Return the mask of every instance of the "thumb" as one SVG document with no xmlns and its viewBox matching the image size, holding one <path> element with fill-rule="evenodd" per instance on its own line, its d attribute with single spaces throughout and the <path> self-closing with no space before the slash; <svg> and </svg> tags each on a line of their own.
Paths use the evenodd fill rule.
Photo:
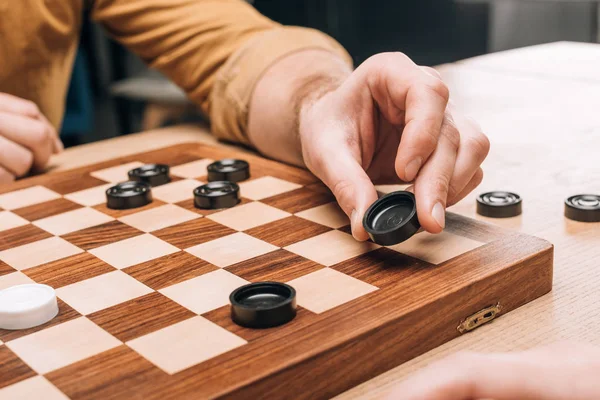
<svg viewBox="0 0 600 400">
<path fill-rule="evenodd" d="M 356 240 L 364 241 L 368 239 L 368 235 L 363 226 L 362 219 L 365 212 L 372 203 L 377 200 L 377 193 L 373 184 L 362 167 L 355 158 L 353 158 L 350 151 L 346 149 L 340 151 L 339 149 L 335 152 L 331 152 L 321 160 L 320 170 L 317 174 L 329 188 L 333 193 L 342 210 L 347 214 L 351 221 L 352 230 L 352 234 Z"/>
</svg>

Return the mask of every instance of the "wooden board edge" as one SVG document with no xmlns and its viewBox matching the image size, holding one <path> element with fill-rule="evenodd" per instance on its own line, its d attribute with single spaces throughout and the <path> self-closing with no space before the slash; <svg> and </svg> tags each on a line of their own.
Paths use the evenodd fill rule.
<svg viewBox="0 0 600 400">
<path fill-rule="evenodd" d="M 426 352 L 435 348 L 461 335 L 457 328 L 464 318 L 490 305 L 500 303 L 504 309 L 500 316 L 518 308 L 550 292 L 552 288 L 553 270 L 553 246 L 549 245 L 539 253 L 523 259 L 497 273 L 475 282 L 385 325 L 370 331 L 350 341 L 287 368 L 277 373 L 227 393 L 221 393 L 218 397 L 223 399 L 268 397 L 273 399 L 288 398 L 291 392 L 298 399 L 327 399 L 339 394 Z M 385 348 L 383 343 L 390 343 L 389 336 L 398 336 L 401 331 L 407 337 L 420 337 L 418 341 L 390 341 L 395 344 Z M 440 316 L 432 321 L 431 315 Z M 523 281 L 527 281 L 528 285 L 519 285 Z"/>
</svg>

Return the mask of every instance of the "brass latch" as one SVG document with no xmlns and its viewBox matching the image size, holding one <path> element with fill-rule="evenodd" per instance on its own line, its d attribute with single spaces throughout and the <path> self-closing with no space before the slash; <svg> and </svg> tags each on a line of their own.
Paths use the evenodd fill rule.
<svg viewBox="0 0 600 400">
<path fill-rule="evenodd" d="M 501 312 L 502 308 L 499 302 L 498 304 L 483 309 L 470 316 L 463 320 L 457 328 L 461 334 L 462 333 L 469 332 L 479 327 L 492 320 Z"/>
</svg>

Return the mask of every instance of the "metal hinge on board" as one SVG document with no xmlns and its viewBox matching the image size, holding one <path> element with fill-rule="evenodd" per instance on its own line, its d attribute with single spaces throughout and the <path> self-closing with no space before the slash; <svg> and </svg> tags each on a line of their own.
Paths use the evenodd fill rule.
<svg viewBox="0 0 600 400">
<path fill-rule="evenodd" d="M 463 320 L 457 328 L 460 333 L 464 333 L 469 332 L 489 322 L 495 318 L 502 310 L 502 307 L 499 303 L 493 306 L 487 307 L 477 312 Z"/>
</svg>

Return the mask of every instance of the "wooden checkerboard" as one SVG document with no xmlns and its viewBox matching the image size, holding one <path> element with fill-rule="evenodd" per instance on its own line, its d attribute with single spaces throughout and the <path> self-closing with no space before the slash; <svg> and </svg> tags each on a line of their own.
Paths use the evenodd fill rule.
<svg viewBox="0 0 600 400">
<path fill-rule="evenodd" d="M 0 398 L 88 399 L 133 398 L 328 398 L 462 334 L 457 328 L 468 317 L 489 306 L 501 305 L 503 314 L 551 291 L 553 246 L 540 239 L 508 231 L 449 213 L 446 232 L 436 236 L 422 233 L 397 246 L 384 248 L 371 243 L 358 243 L 351 237 L 348 219 L 337 206 L 331 193 L 308 172 L 261 158 L 196 144 L 187 144 L 120 159 L 67 172 L 34 177 L 0 188 L 0 289 L 23 283 L 44 283 L 56 288 L 60 309 L 59 316 L 43 326 L 21 331 L 0 330 Z M 298 291 L 298 317 L 284 326 L 263 330 L 245 329 L 234 324 L 229 317 L 228 296 L 234 289 L 249 282 L 268 280 L 287 282 Z M 221 212 L 194 209 L 192 189 L 206 181 L 206 167 L 211 161 L 228 157 L 242 158 L 250 162 L 252 178 L 240 184 L 243 203 Z M 169 163 L 173 182 L 153 189 L 154 202 L 144 208 L 121 211 L 107 209 L 104 191 L 112 184 L 126 179 L 128 170 L 145 163 Z"/>
</svg>

